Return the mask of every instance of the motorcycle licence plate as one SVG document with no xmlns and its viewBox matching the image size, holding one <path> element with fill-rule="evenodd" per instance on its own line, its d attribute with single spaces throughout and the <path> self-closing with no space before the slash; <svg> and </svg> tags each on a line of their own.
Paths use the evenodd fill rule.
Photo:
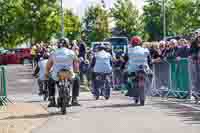
<svg viewBox="0 0 200 133">
<path fill-rule="evenodd" d="M 58 76 L 60 80 L 67 80 L 71 77 L 71 73 L 68 71 L 63 71 L 59 72 Z"/>
</svg>

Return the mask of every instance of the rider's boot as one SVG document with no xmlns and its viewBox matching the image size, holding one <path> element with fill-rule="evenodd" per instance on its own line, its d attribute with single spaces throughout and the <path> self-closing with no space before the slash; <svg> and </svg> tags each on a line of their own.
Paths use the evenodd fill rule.
<svg viewBox="0 0 200 133">
<path fill-rule="evenodd" d="M 62 103 L 61 98 L 58 97 L 57 100 L 57 106 L 58 108 L 62 106 Z"/>
<path fill-rule="evenodd" d="M 142 90 L 139 91 L 141 91 L 140 94 L 140 105 L 143 106 L 145 105 L 145 93 L 143 88 Z"/>
<path fill-rule="evenodd" d="M 44 92 L 43 89 L 39 89 L 39 91 L 38 95 L 41 96 L 45 93 Z"/>
<path fill-rule="evenodd" d="M 80 106 L 80 103 L 79 105 L 77 97 L 73 97 L 72 100 L 72 106 Z"/>
<path fill-rule="evenodd" d="M 55 97 L 50 97 L 49 101 L 51 102 L 48 104 L 48 107 L 57 107 L 55 99 Z"/>
<path fill-rule="evenodd" d="M 144 100 L 140 100 L 140 105 L 143 106 L 145 105 L 145 101 Z"/>
<path fill-rule="evenodd" d="M 139 100 L 136 96 L 134 99 L 135 100 L 135 104 L 138 104 Z"/>
</svg>

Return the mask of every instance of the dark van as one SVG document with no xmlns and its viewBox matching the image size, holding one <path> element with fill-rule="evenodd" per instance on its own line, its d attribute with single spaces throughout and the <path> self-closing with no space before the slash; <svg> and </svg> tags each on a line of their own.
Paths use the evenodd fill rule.
<svg viewBox="0 0 200 133">
<path fill-rule="evenodd" d="M 121 55 L 127 53 L 128 49 L 128 38 L 126 37 L 113 37 L 105 39 L 105 41 L 110 42 L 112 46 L 112 49 L 115 54 Z"/>
</svg>

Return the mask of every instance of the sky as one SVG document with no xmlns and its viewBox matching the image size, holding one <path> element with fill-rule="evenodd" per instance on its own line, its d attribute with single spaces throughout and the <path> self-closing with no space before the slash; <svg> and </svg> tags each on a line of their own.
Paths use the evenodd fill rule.
<svg viewBox="0 0 200 133">
<path fill-rule="evenodd" d="M 100 0 L 63 0 L 64 6 L 66 8 L 72 9 L 75 14 L 81 17 L 82 16 L 84 15 L 84 12 L 87 7 L 92 4 L 96 3 L 100 3 L 102 1 Z M 144 0 L 130 0 L 134 3 L 132 4 L 137 4 L 138 9 L 142 9 L 142 8 L 144 4 Z M 112 4 L 117 0 L 104 0 L 106 4 L 107 9 L 108 8 L 110 8 L 114 5 Z"/>
</svg>

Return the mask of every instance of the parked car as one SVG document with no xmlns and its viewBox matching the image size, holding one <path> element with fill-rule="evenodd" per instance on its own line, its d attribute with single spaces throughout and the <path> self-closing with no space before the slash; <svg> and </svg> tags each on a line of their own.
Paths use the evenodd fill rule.
<svg viewBox="0 0 200 133">
<path fill-rule="evenodd" d="M 0 48 L 0 54 L 4 54 L 8 52 L 9 51 L 3 48 Z"/>
<path fill-rule="evenodd" d="M 31 49 L 29 48 L 22 48 L 18 49 L 7 49 L 7 52 L 6 52 L 2 54 L 0 54 L 0 62 L 1 66 L 3 63 L 3 65 L 10 64 L 23 64 L 28 63 L 30 62 L 32 57 L 31 56 Z"/>
</svg>

